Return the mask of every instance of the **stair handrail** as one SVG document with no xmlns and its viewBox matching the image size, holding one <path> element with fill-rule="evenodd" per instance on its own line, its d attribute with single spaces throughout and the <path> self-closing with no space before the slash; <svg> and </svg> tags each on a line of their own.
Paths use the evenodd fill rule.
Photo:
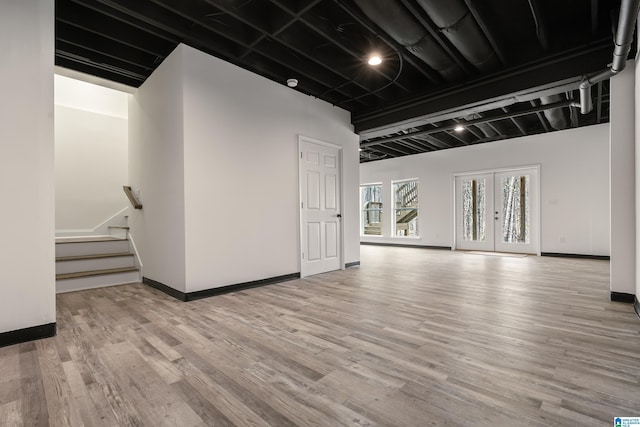
<svg viewBox="0 0 640 427">
<path fill-rule="evenodd" d="M 129 186 L 123 186 L 123 189 L 129 200 L 132 204 L 135 209 L 142 209 L 143 206 L 134 194 L 131 187 Z"/>
<path fill-rule="evenodd" d="M 402 184 L 397 190 L 401 199 L 401 203 L 405 206 L 413 206 L 413 204 L 416 200 L 418 195 L 417 192 L 417 186 L 415 181 L 409 181 Z"/>
</svg>

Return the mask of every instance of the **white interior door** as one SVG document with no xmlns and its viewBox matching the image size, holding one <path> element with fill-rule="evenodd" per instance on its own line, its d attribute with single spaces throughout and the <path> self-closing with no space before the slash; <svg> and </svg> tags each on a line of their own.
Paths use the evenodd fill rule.
<svg viewBox="0 0 640 427">
<path fill-rule="evenodd" d="M 539 232 L 538 197 L 538 168 L 527 168 L 484 173 L 475 175 L 461 175 L 455 177 L 456 217 L 456 249 L 537 254 L 539 245 L 538 238 Z"/>
<path fill-rule="evenodd" d="M 335 270 L 342 268 L 341 255 L 342 238 L 341 221 L 341 183 L 340 150 L 331 146 L 319 144 L 301 139 L 299 144 L 300 150 L 300 183 L 301 217 L 301 276 L 307 276 Z"/>
</svg>

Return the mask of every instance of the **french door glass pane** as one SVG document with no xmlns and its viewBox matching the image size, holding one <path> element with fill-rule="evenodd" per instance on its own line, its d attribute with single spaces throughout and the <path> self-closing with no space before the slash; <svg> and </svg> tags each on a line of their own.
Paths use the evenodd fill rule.
<svg viewBox="0 0 640 427">
<path fill-rule="evenodd" d="M 462 184 L 463 210 L 463 239 L 469 241 L 478 241 L 482 242 L 486 241 L 486 179 L 474 179 L 464 180 Z"/>
<path fill-rule="evenodd" d="M 502 187 L 502 212 L 503 216 L 502 233 L 502 241 L 505 243 L 530 243 L 529 234 L 529 175 L 516 175 L 502 178 L 501 189 Z"/>
<path fill-rule="evenodd" d="M 362 213 L 363 235 L 382 235 L 382 210 L 383 206 L 382 199 L 382 185 L 369 185 L 361 187 Z"/>
</svg>

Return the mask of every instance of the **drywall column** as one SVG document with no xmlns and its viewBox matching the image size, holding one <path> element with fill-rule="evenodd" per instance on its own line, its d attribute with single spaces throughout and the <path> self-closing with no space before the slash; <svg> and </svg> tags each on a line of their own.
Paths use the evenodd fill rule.
<svg viewBox="0 0 640 427">
<path fill-rule="evenodd" d="M 166 58 L 129 100 L 129 174 L 130 184 L 143 205 L 143 210 L 130 210 L 131 235 L 140 254 L 145 281 L 159 282 L 181 292 L 185 293 L 185 220 L 184 185 L 183 80 L 183 60 L 181 50 L 177 49 Z"/>
<path fill-rule="evenodd" d="M 638 165 L 640 165 L 640 65 L 636 60 L 635 73 L 635 112 L 634 110 L 635 121 L 635 197 L 636 206 L 635 204 L 635 218 L 636 224 L 640 224 L 640 172 L 638 169 Z M 640 227 L 636 227 L 636 238 L 635 242 L 636 254 L 636 266 L 640 265 Z M 640 269 L 636 268 L 635 285 L 636 307 L 640 298 Z M 640 22 L 638 28 L 640 31 Z"/>
<path fill-rule="evenodd" d="M 635 171 L 635 105 L 634 94 L 635 83 L 634 64 L 630 64 L 625 70 L 610 80 L 611 93 L 610 108 L 610 205 L 611 213 L 610 220 L 611 282 L 610 286 L 612 295 L 615 299 L 616 294 L 626 294 L 630 295 L 635 293 L 636 257 Z"/>
<path fill-rule="evenodd" d="M 0 345 L 9 344 L 23 337 L 33 338 L 55 333 L 54 200 L 54 135 L 53 118 L 54 34 L 54 0 L 49 0 L 0 1 L 0 50 L 3 56 L 0 68 L 0 91 L 4 99 L 0 106 L 0 197 L 3 202 L 0 211 L 0 223 L 2 227 L 2 242 L 0 249 Z"/>
</svg>

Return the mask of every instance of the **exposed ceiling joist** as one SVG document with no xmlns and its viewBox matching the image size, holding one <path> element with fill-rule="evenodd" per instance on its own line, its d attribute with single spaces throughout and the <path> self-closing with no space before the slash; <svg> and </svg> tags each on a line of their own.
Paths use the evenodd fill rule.
<svg viewBox="0 0 640 427">
<path fill-rule="evenodd" d="M 494 116 L 481 118 L 468 121 L 466 125 L 473 125 L 483 123 L 488 123 L 513 117 L 518 117 L 545 111 L 551 109 L 568 107 L 575 103 L 571 101 L 562 101 L 560 102 L 537 106 L 521 111 L 514 111 Z M 457 124 L 452 124 L 444 126 L 433 128 L 413 133 L 409 133 L 405 135 L 384 138 L 362 142 L 360 147 L 365 147 L 384 144 L 410 137 L 416 137 L 434 134 L 445 131 L 454 130 Z"/>
<path fill-rule="evenodd" d="M 510 0 L 506 9 L 503 0 L 349 0 L 107 0 L 56 0 L 56 65 L 135 88 L 141 85 L 180 42 L 285 85 L 288 78 L 298 79 L 297 90 L 348 110 L 364 145 L 374 140 L 376 145 L 362 151 L 362 162 L 552 131 L 540 110 L 525 116 L 506 116 L 501 120 L 473 124 L 465 119 L 480 113 L 489 118 L 521 112 L 541 97 L 574 92 L 583 75 L 601 70 L 610 62 L 612 49 L 610 12 L 618 6 L 619 0 L 555 2 L 552 7 L 539 0 Z M 593 114 L 576 116 L 565 111 L 558 115 L 570 118 L 572 127 L 606 122 L 609 117 L 608 81 L 598 87 Z M 381 65 L 371 66 L 365 61 L 374 50 L 383 57 Z M 454 120 L 465 125 L 466 131 L 458 134 L 448 127 Z M 420 134 L 434 125 L 440 130 L 436 134 Z M 386 144 L 378 141 L 406 136 Z M 391 19 L 392 11 L 403 20 Z M 455 71 L 447 75 L 447 66 Z"/>
</svg>

